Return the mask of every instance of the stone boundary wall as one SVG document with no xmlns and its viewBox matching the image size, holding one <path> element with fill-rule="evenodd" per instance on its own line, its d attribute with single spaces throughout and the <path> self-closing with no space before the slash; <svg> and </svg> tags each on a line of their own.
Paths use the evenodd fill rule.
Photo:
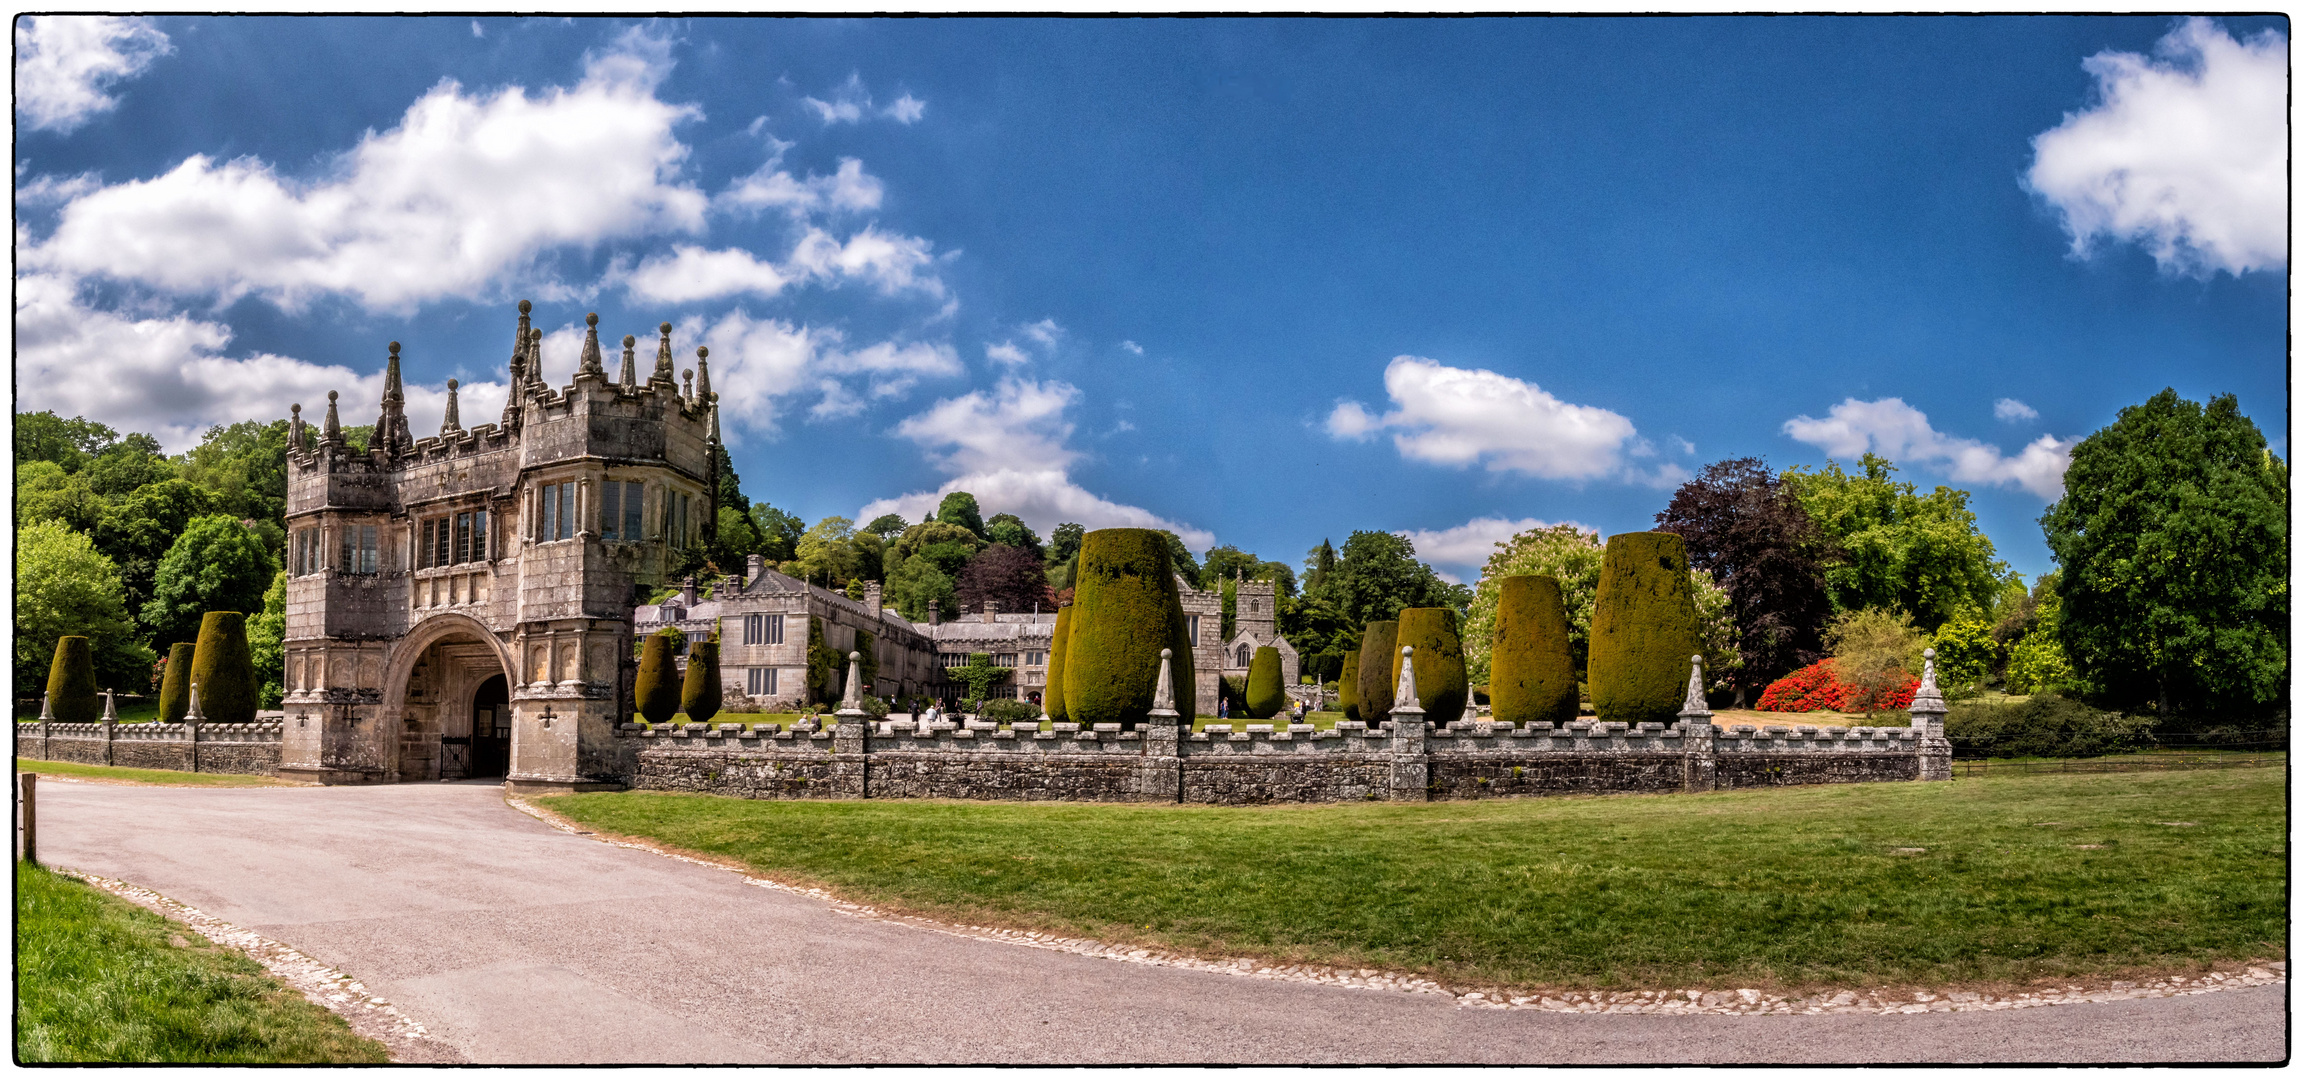
<svg viewBox="0 0 2303 1080">
<path fill-rule="evenodd" d="M 15 754 L 20 758 L 149 769 L 270 776 L 278 773 L 283 724 L 273 720 L 247 724 L 138 723 L 134 724 L 23 722 L 15 724 Z"/>
<path fill-rule="evenodd" d="M 1056 724 L 1053 731 L 1015 730 L 986 723 L 847 722 L 826 729 L 813 720 L 746 731 L 741 725 L 621 726 L 617 736 L 640 741 L 632 787 L 764 798 L 926 798 L 1247 804 L 1282 802 L 1413 801 L 1570 793 L 1696 791 L 1781 785 L 1949 778 L 1950 749 L 1938 717 L 1922 716 L 1912 727 L 1714 726 L 1707 722 L 1635 725 L 1582 721 L 1555 727 L 1463 719 L 1431 732 L 1421 721 L 1389 722 L 1374 730 L 1354 721 L 1320 732 L 1307 725 L 1211 725 L 1196 734 L 1161 726 L 1123 732 L 1115 725 Z"/>
</svg>

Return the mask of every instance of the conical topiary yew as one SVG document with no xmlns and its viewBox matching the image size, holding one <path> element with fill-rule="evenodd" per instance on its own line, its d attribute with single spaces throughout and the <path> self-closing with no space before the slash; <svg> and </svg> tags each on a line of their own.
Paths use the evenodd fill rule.
<svg viewBox="0 0 2303 1080">
<path fill-rule="evenodd" d="M 1043 693 L 1043 710 L 1054 722 L 1067 722 L 1068 715 L 1063 694 L 1064 662 L 1067 645 L 1067 632 L 1071 624 L 1072 607 L 1067 605 L 1058 610 L 1053 629 L 1053 637 L 1046 670 L 1046 683 Z"/>
<path fill-rule="evenodd" d="M 101 718 L 102 706 L 94 673 L 89 639 L 84 636 L 71 635 L 58 638 L 46 689 L 53 721 L 68 723 L 91 723 Z"/>
<path fill-rule="evenodd" d="M 715 639 L 695 642 L 691 647 L 680 696 L 680 707 L 691 723 L 708 723 L 720 710 L 723 692 L 718 658 L 719 644 Z"/>
<path fill-rule="evenodd" d="M 1170 650 L 1175 710 L 1187 726 L 1194 716 L 1194 681 L 1191 651 L 1165 535 L 1148 529 L 1104 529 L 1086 534 L 1080 547 L 1071 620 L 1065 645 L 1063 703 L 1072 723 L 1119 723 L 1132 726 L 1142 721 L 1152 708 L 1162 648 Z"/>
<path fill-rule="evenodd" d="M 1358 652 L 1360 661 L 1357 679 L 1357 702 L 1361 720 L 1372 728 L 1388 720 L 1396 685 L 1393 674 L 1397 653 L 1395 620 L 1366 623 Z"/>
<path fill-rule="evenodd" d="M 1521 575 L 1501 578 L 1491 649 L 1491 674 L 1487 690 L 1495 721 L 1522 724 L 1545 722 L 1560 726 L 1576 719 L 1579 703 L 1569 632 L 1558 580 L 1547 575 Z"/>
<path fill-rule="evenodd" d="M 1360 721 L 1358 687 L 1360 653 L 1356 648 L 1345 651 L 1338 680 L 1339 705 L 1345 720 Z"/>
<path fill-rule="evenodd" d="M 210 723 L 253 723 L 258 708 L 260 690 L 245 632 L 245 614 L 238 612 L 207 612 L 202 616 L 191 667 L 192 691 L 197 694 L 204 719 Z"/>
<path fill-rule="evenodd" d="M 163 674 L 158 703 L 158 723 L 177 723 L 182 721 L 188 712 L 189 699 L 188 690 L 195 649 L 194 642 L 181 642 L 171 645 Z"/>
<path fill-rule="evenodd" d="M 652 726 L 670 722 L 679 711 L 681 693 L 673 658 L 675 643 L 681 635 L 677 630 L 668 627 L 644 639 L 635 687 L 635 708 Z"/>
<path fill-rule="evenodd" d="M 1588 679 L 1592 703 L 1599 720 L 1630 723 L 1674 721 L 1685 698 L 1691 658 L 1699 649 L 1698 623 L 1683 538 L 1668 532 L 1621 533 L 1608 539 L 1596 595 L 1590 638 Z"/>
<path fill-rule="evenodd" d="M 1398 649 L 1411 646 L 1418 703 L 1425 711 L 1425 721 L 1437 729 L 1462 718 L 1468 699 L 1468 678 L 1454 610 L 1447 608 L 1411 608 L 1403 610 L 1398 618 L 1392 668 L 1395 689 L 1403 656 Z"/>
<path fill-rule="evenodd" d="M 1287 707 L 1287 698 L 1282 682 L 1282 667 L 1280 654 L 1274 646 L 1260 646 L 1253 652 L 1245 690 L 1245 704 L 1248 717 L 1255 719 L 1268 719 L 1277 715 Z"/>
</svg>

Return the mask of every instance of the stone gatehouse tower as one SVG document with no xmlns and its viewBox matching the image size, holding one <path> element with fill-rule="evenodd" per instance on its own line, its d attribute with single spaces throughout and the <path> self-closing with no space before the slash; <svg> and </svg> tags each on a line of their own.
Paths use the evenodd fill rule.
<svg viewBox="0 0 2303 1080">
<path fill-rule="evenodd" d="M 499 421 L 465 429 L 458 415 L 454 380 L 438 435 L 414 439 L 404 407 L 397 342 L 392 343 L 380 416 L 364 453 L 344 439 L 334 391 L 318 433 L 308 429 L 298 405 L 291 423 L 286 523 L 289 536 L 282 776 L 328 783 L 362 783 L 505 775 L 512 790 L 551 792 L 614 786 L 633 771 L 614 735 L 635 679 L 632 612 L 646 590 L 666 584 L 689 548 L 709 541 L 713 533 L 717 415 L 704 348 L 691 372 L 675 376 L 670 323 L 662 325 L 652 374 L 637 380 L 633 337 L 625 336 L 619 377 L 603 365 L 594 314 L 572 382 L 554 389 L 542 373 L 541 339 L 523 300 L 509 366 L 508 398 Z"/>
</svg>

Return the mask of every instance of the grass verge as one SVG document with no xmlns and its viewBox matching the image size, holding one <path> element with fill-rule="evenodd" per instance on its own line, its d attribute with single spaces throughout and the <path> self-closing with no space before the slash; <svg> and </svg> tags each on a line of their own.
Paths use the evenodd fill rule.
<svg viewBox="0 0 2303 1080">
<path fill-rule="evenodd" d="M 353 1033 L 344 1021 L 266 974 L 260 964 L 235 951 L 217 946 L 149 911 L 65 876 L 21 862 L 16 864 L 16 1059 L 20 1062 L 195 1063 L 379 1063 L 388 1060 L 384 1046 Z"/>
<path fill-rule="evenodd" d="M 264 776 L 143 769 L 21 758 L 15 761 L 15 771 L 101 781 L 186 786 L 222 787 L 295 786 L 290 782 Z"/>
<path fill-rule="evenodd" d="M 2286 832 L 2282 770 L 2249 769 L 2193 773 L 2041 775 L 1931 783 L 1871 783 L 1680 795 L 1514 799 L 1428 804 L 1237 807 L 892 801 L 758 801 L 649 792 L 583 794 L 536 801 L 589 827 L 736 860 L 775 880 L 826 887 L 852 900 L 944 920 L 1139 943 L 1202 954 L 1411 971 L 1454 984 L 1601 989 L 2022 984 L 2041 980 L 2202 971 L 2219 962 L 2284 957 Z"/>
</svg>

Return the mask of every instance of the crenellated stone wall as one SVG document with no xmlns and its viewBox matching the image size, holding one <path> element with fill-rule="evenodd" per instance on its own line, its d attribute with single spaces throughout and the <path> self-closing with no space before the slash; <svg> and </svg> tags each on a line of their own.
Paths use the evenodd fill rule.
<svg viewBox="0 0 2303 1080">
<path fill-rule="evenodd" d="M 22 758 L 135 768 L 249 775 L 276 775 L 280 762 L 282 724 L 274 720 L 247 724 L 139 723 L 135 724 L 26 722 L 16 723 L 15 753 Z"/>
</svg>

